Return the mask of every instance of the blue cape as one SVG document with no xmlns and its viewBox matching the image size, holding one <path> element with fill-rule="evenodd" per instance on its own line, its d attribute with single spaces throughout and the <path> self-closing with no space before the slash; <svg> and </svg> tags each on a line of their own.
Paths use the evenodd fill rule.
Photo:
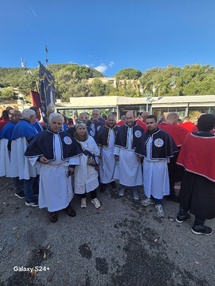
<svg viewBox="0 0 215 286">
<path fill-rule="evenodd" d="M 2 138 L 6 139 L 11 140 L 12 133 L 14 129 L 16 124 L 14 122 L 10 121 L 3 127 L 3 128 L 0 135 L 0 139 L 4 139 Z"/>
<path fill-rule="evenodd" d="M 39 132 L 43 131 L 42 125 L 37 121 L 35 121 L 37 122 L 33 124 L 34 128 Z"/>
<path fill-rule="evenodd" d="M 36 129 L 35 129 L 31 123 L 25 120 L 22 120 L 18 122 L 15 127 L 12 134 L 11 140 L 15 140 L 22 137 L 31 138 L 29 137 L 34 137 L 37 133 Z"/>
</svg>

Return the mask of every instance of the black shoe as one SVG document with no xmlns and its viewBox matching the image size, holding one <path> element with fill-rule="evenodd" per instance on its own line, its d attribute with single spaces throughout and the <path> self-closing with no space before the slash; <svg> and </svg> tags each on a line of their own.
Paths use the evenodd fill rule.
<svg viewBox="0 0 215 286">
<path fill-rule="evenodd" d="M 17 197 L 20 199 L 21 199 L 25 198 L 24 192 L 22 191 L 18 192 L 16 192 L 15 195 Z"/>
<path fill-rule="evenodd" d="M 169 196 L 165 196 L 165 199 L 169 201 L 173 201 L 174 202 L 179 203 L 179 197 L 178 197 L 175 195 L 167 195 Z"/>
<path fill-rule="evenodd" d="M 64 209 L 67 213 L 69 216 L 74 217 L 76 216 L 76 213 L 74 209 L 69 205 L 68 207 Z"/>
<path fill-rule="evenodd" d="M 58 216 L 57 212 L 49 212 L 49 218 L 52 223 L 53 223 L 57 222 L 58 218 Z"/>
<path fill-rule="evenodd" d="M 212 233 L 212 229 L 210 227 L 203 225 L 195 225 L 195 223 L 191 229 L 191 231 L 195 234 L 200 235 L 198 234 L 210 235 Z"/>
<path fill-rule="evenodd" d="M 191 218 L 190 214 L 187 214 L 183 215 L 179 215 L 176 217 L 176 221 L 179 223 L 183 223 L 185 221 L 189 220 Z"/>
<path fill-rule="evenodd" d="M 114 181 L 110 183 L 111 187 L 114 189 L 116 189 L 116 182 Z"/>
<path fill-rule="evenodd" d="M 100 192 L 103 193 L 104 193 L 106 189 L 106 185 L 102 184 L 100 186 Z"/>
</svg>

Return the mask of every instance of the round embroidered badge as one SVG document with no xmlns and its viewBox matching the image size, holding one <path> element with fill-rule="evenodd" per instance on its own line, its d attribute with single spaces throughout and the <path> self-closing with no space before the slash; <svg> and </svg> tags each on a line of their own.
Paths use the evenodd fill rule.
<svg viewBox="0 0 215 286">
<path fill-rule="evenodd" d="M 142 134 L 142 132 L 138 130 L 137 129 L 134 133 L 134 134 L 136 138 L 140 138 Z"/>
<path fill-rule="evenodd" d="M 72 144 L 72 140 L 69 136 L 65 136 L 63 139 L 64 143 L 67 145 L 68 145 Z"/>
<path fill-rule="evenodd" d="M 159 138 L 154 141 L 154 145 L 157 147 L 162 147 L 164 145 L 164 141 L 160 138 Z"/>
</svg>

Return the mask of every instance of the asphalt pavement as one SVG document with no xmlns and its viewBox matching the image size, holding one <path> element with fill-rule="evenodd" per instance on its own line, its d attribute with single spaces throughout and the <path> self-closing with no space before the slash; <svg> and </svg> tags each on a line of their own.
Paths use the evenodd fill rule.
<svg viewBox="0 0 215 286">
<path fill-rule="evenodd" d="M 215 251 L 215 220 L 207 221 L 207 225 L 213 228 L 214 232 L 210 236 L 194 235 L 190 230 L 194 218 L 179 225 L 175 220 L 179 204 L 164 200 L 165 219 L 157 218 L 154 206 L 143 207 L 139 201 L 134 201 L 131 193 L 128 189 L 124 197 L 118 197 L 118 190 L 109 189 L 104 193 L 98 193 L 98 198 L 102 201 L 102 208 L 96 209 L 87 197 L 87 209 L 80 209 L 80 198 L 74 197 L 72 204 L 78 215 L 72 219 L 63 211 L 59 212 L 58 223 L 50 223 L 46 210 L 25 206 L 23 199 L 18 199 L 14 194 L 12 183 L 10 179 L 0 178 L 0 286 L 12 286 L 41 286 L 46 285 L 61 286 L 145 286 L 186 285 L 197 286 L 215 285 L 214 269 Z M 141 198 L 145 198 L 141 190 L 140 190 Z"/>
</svg>

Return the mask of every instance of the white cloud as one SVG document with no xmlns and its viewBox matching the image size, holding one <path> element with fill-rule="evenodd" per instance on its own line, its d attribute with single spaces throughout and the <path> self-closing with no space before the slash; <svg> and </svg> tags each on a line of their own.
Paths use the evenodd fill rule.
<svg viewBox="0 0 215 286">
<path fill-rule="evenodd" d="M 100 65 L 94 68 L 95 69 L 100 72 L 103 73 L 105 73 L 106 69 L 107 71 L 107 66 L 105 64 L 101 63 Z"/>
<path fill-rule="evenodd" d="M 95 65 L 93 63 L 89 64 L 83 64 L 83 66 L 90 67 L 91 67 L 98 71 L 102 73 L 105 73 L 109 67 L 110 68 L 111 68 L 116 64 L 112 61 L 110 61 L 109 64 L 105 65 L 107 64 L 102 63 L 99 65 L 95 67 L 94 67 Z M 69 64 L 76 64 L 80 65 L 78 63 L 71 61 L 70 60 Z"/>
<path fill-rule="evenodd" d="M 113 67 L 115 63 L 112 61 L 110 61 L 109 66 L 110 67 L 112 68 Z"/>
</svg>

